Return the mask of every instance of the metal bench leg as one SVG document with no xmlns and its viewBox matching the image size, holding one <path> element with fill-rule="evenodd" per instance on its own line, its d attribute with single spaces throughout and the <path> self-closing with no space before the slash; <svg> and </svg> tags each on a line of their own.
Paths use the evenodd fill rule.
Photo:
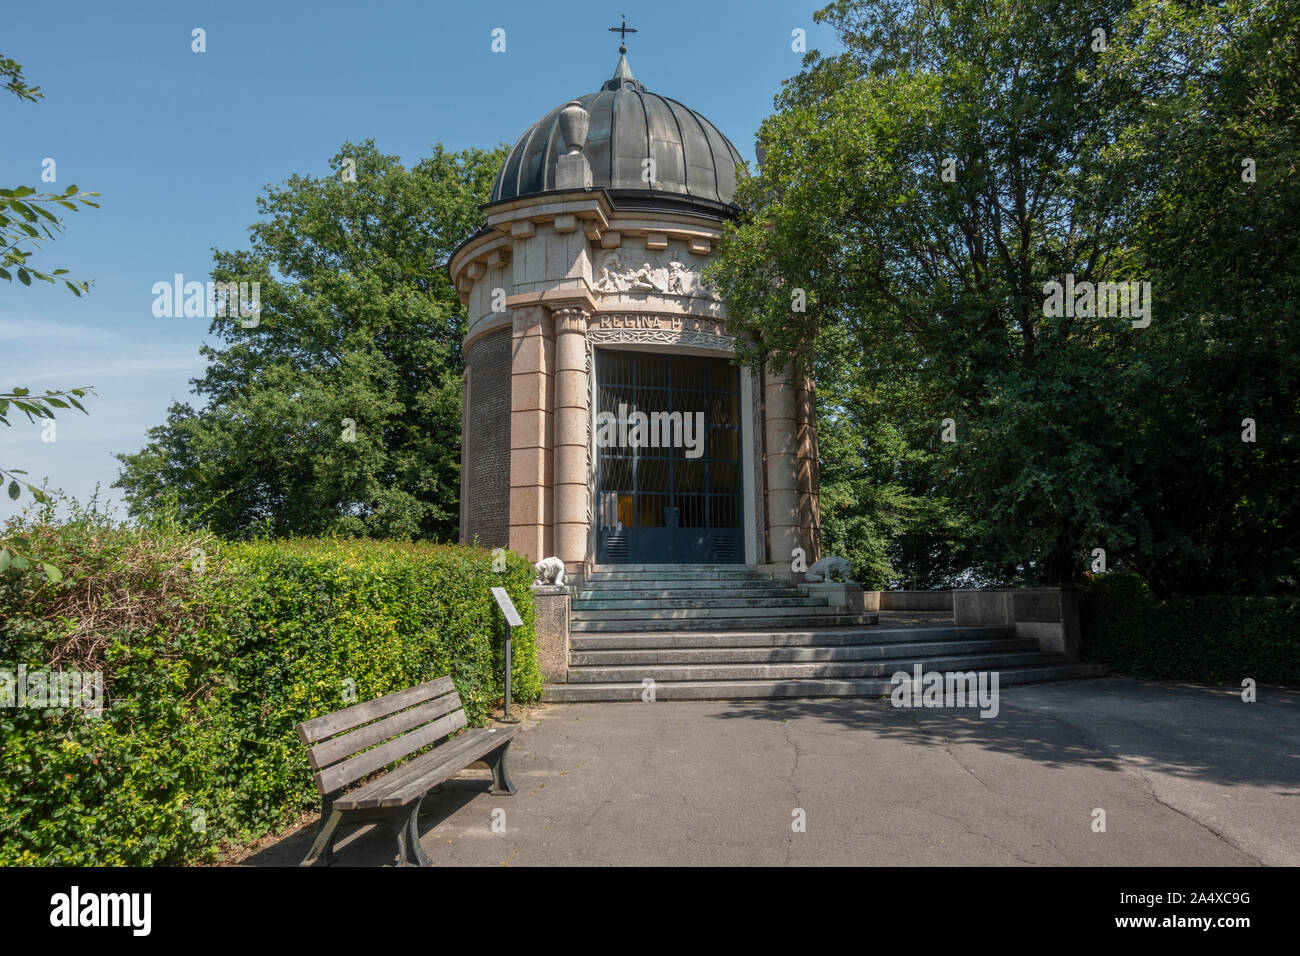
<svg viewBox="0 0 1300 956">
<path fill-rule="evenodd" d="M 393 825 L 397 838 L 399 850 L 398 866 L 410 865 L 413 857 L 415 865 L 426 867 L 431 866 L 431 861 L 420 845 L 418 826 L 417 822 L 422 801 L 416 801 L 411 807 L 403 822 Z"/>
<path fill-rule="evenodd" d="M 500 793 L 513 794 L 517 792 L 508 774 L 506 759 L 510 742 L 508 741 L 504 745 L 488 755 L 485 760 L 491 770 L 493 778 L 493 785 L 492 789 L 494 793 Z"/>
<path fill-rule="evenodd" d="M 336 859 L 333 849 L 333 842 L 343 816 L 342 811 L 333 810 L 328 813 L 328 819 L 323 817 L 321 827 L 311 849 L 299 866 L 306 867 L 321 865 L 326 866 L 332 864 Z"/>
</svg>

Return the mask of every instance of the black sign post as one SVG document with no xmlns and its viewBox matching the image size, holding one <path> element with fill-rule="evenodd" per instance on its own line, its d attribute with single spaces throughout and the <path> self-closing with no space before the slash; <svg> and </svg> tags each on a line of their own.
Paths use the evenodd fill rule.
<svg viewBox="0 0 1300 956">
<path fill-rule="evenodd" d="M 505 677 L 504 720 L 510 721 L 511 680 L 512 658 L 512 630 L 523 623 L 510 597 L 503 587 L 492 587 L 491 591 L 504 617 L 506 624 L 505 649 Z"/>
</svg>

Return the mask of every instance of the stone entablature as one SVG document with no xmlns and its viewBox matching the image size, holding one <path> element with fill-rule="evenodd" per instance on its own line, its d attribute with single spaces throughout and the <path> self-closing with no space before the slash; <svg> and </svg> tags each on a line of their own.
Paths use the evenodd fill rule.
<svg viewBox="0 0 1300 956">
<path fill-rule="evenodd" d="M 534 302 L 556 308 L 568 301 L 582 301 L 593 313 L 610 310 L 705 316 L 722 321 L 726 307 L 702 274 L 722 232 L 719 219 L 674 212 L 652 213 L 644 209 L 615 210 L 605 192 L 583 190 L 517 200 L 490 209 L 487 228 L 455 252 L 449 267 L 451 278 L 468 312 L 467 345 L 479 336 L 509 325 L 509 310 Z"/>
<path fill-rule="evenodd" d="M 725 337 L 725 326 L 721 321 L 705 317 L 690 315 L 667 315 L 648 313 L 601 312 L 591 317 L 591 328 L 610 329 L 663 330 L 669 331 L 702 333 L 720 337 Z"/>
<path fill-rule="evenodd" d="M 725 326 L 721 321 L 702 316 L 620 312 L 614 313 L 601 312 L 591 317 L 586 338 L 594 345 L 622 344 L 684 347 L 694 349 L 706 349 L 729 354 L 734 352 L 734 338 L 725 334 Z"/>
</svg>

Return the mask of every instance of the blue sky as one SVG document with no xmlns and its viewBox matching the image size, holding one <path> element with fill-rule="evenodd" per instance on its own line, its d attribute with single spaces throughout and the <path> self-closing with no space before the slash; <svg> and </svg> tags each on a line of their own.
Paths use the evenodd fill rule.
<svg viewBox="0 0 1300 956">
<path fill-rule="evenodd" d="M 207 337 L 207 319 L 153 317 L 151 285 L 183 272 L 187 280 L 207 281 L 212 248 L 242 248 L 262 188 L 294 174 L 322 174 L 343 141 L 374 138 L 379 148 L 412 164 L 440 140 L 451 150 L 510 142 L 549 108 L 599 87 L 616 65 L 618 37 L 606 30 L 624 13 L 638 33 L 628 38 L 630 64 L 639 80 L 705 114 L 753 161 L 753 136 L 784 79 L 799 70 L 800 55 L 791 49 L 792 30 L 805 29 L 809 48 L 836 50 L 832 31 L 811 22 L 819 3 L 738 0 L 734 2 L 385 2 L 302 0 L 156 2 L 90 0 L 13 5 L 6 12 L 1 54 L 21 62 L 28 80 L 46 93 L 36 104 L 0 96 L 0 184 L 51 190 L 73 184 L 99 192 L 101 207 L 65 215 L 66 233 L 31 260 L 38 269 L 66 268 L 95 284 L 80 300 L 61 287 L 0 282 L 0 390 L 95 386 L 88 415 L 63 414 L 52 444 L 22 418 L 0 433 L 0 462 L 85 500 L 98 482 L 111 500 L 118 467 L 113 452 L 135 451 L 203 368 L 197 349 Z M 40 182 L 45 158 L 56 160 L 56 183 Z M 506 52 L 492 52 L 492 30 L 505 29 Z M 206 32 L 206 53 L 191 51 L 193 29 Z M 0 519 L 31 498 L 14 503 L 0 494 Z"/>
</svg>

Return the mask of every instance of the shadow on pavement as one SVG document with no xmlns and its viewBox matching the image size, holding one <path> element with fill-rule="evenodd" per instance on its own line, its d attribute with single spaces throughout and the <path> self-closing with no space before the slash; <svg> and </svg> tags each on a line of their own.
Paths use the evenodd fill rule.
<svg viewBox="0 0 1300 956">
<path fill-rule="evenodd" d="M 477 797 L 486 793 L 491 780 L 490 775 L 485 771 L 474 776 L 458 777 L 444 783 L 440 792 L 430 793 L 422 802 L 419 824 L 422 845 L 437 867 L 437 826 Z M 396 842 L 392 832 L 381 826 L 363 824 L 345 832 L 335 845 L 337 860 L 333 865 L 343 867 L 369 867 L 395 865 L 397 857 Z M 318 815 L 309 825 L 259 850 L 242 860 L 239 865 L 269 867 L 298 866 L 309 850 L 319 827 Z"/>
<path fill-rule="evenodd" d="M 941 739 L 1033 759 L 1051 767 L 1082 765 L 1103 769 L 1118 769 L 1120 758 L 1138 761 L 1152 770 L 1225 784 L 1279 785 L 1300 788 L 1300 692 L 1260 687 L 1257 703 L 1242 702 L 1239 689 L 1113 679 L 1012 686 L 1001 691 L 999 715 L 981 719 L 978 710 L 962 708 L 894 708 L 888 699 L 808 699 L 738 702 L 709 717 L 719 720 L 811 720 L 847 730 L 866 731 L 920 745 Z"/>
</svg>

